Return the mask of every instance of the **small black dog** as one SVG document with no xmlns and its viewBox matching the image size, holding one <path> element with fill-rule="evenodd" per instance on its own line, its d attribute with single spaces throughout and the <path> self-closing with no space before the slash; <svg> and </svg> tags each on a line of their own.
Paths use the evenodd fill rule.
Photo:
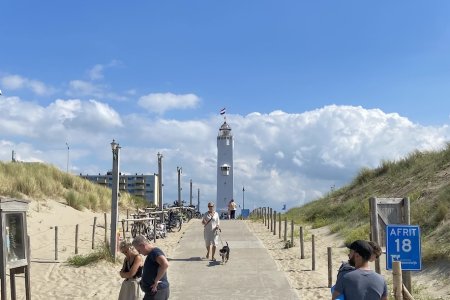
<svg viewBox="0 0 450 300">
<path fill-rule="evenodd" d="M 223 246 L 219 251 L 220 255 L 222 258 L 222 263 L 226 263 L 229 259 L 230 248 L 229 247 L 227 242 L 226 241 L 226 246 Z"/>
</svg>

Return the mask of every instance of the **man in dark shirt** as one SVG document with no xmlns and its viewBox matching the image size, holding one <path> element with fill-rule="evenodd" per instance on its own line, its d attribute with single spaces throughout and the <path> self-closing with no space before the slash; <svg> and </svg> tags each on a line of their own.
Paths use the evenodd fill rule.
<svg viewBox="0 0 450 300">
<path fill-rule="evenodd" d="M 145 294 L 143 300 L 165 300 L 169 299 L 169 283 L 167 277 L 167 270 L 169 266 L 168 261 L 162 250 L 153 245 L 143 236 L 139 235 L 134 238 L 132 244 L 139 253 L 147 256 L 145 261 L 140 285 Z"/>
<path fill-rule="evenodd" d="M 340 279 L 339 277 L 332 295 L 332 300 L 336 299 L 343 294 L 346 300 L 387 300 L 387 287 L 386 282 L 382 276 L 371 270 L 368 263 L 374 254 L 374 249 L 367 241 L 361 240 L 356 240 L 348 248 L 350 249 L 349 258 L 349 264 L 356 270 L 347 272 Z"/>
</svg>

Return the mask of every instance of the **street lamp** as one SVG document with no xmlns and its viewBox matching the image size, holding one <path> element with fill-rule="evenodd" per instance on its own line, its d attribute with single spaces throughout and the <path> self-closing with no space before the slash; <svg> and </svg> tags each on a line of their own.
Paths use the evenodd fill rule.
<svg viewBox="0 0 450 300">
<path fill-rule="evenodd" d="M 163 208 L 163 192 L 162 188 L 163 184 L 163 176 L 162 171 L 163 173 L 162 164 L 163 155 L 158 152 L 157 154 L 158 162 L 158 200 L 159 208 L 162 212 Z"/>
<path fill-rule="evenodd" d="M 178 205 L 176 206 L 182 206 L 181 197 L 181 179 L 182 167 L 177 167 L 178 181 Z"/>
<path fill-rule="evenodd" d="M 245 189 L 243 185 L 242 191 L 243 195 L 242 194 L 243 200 L 243 209 L 245 209 L 245 198 L 244 197 Z"/>
<path fill-rule="evenodd" d="M 118 190 L 119 174 L 119 161 L 120 147 L 118 143 L 117 144 L 114 139 L 111 143 L 111 147 L 113 156 L 112 183 L 112 190 L 111 213 L 111 226 L 110 245 L 110 249 L 111 255 L 115 261 L 116 258 L 117 244 L 117 233 L 118 211 L 118 196 L 119 188 Z"/>
<path fill-rule="evenodd" d="M 65 143 L 67 147 L 67 173 L 69 173 L 69 158 L 70 148 L 68 143 L 67 142 Z"/>
</svg>

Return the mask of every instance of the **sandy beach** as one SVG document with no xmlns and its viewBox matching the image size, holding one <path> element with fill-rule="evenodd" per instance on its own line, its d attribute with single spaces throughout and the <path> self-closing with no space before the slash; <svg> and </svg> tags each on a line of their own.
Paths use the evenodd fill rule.
<svg viewBox="0 0 450 300">
<path fill-rule="evenodd" d="M 84 267 L 74 267 L 67 264 L 67 258 L 75 255 L 75 226 L 79 225 L 79 254 L 86 254 L 92 251 L 92 232 L 94 217 L 97 217 L 95 239 L 96 245 L 100 245 L 105 238 L 104 225 L 104 214 L 87 211 L 78 211 L 62 203 L 52 200 L 31 202 L 27 213 L 28 233 L 30 237 L 31 259 L 31 289 L 32 299 L 117 299 L 122 280 L 119 275 L 122 259 L 122 254 L 118 254 L 119 261 L 115 264 L 103 261 Z M 296 289 L 302 299 L 331 299 L 328 284 L 327 248 L 332 246 L 333 260 L 333 283 L 341 261 L 346 260 L 347 250 L 343 245 L 343 241 L 335 235 L 328 232 L 326 228 L 315 229 L 305 228 L 305 259 L 300 259 L 299 241 L 295 241 L 294 247 L 285 249 L 283 240 L 269 231 L 262 222 L 245 221 L 250 230 L 260 239 L 281 270 L 285 272 L 292 287 Z M 413 278 L 414 283 L 420 285 L 422 293 L 434 296 L 430 299 L 450 299 L 450 293 L 448 285 L 444 281 L 440 280 L 445 273 L 448 279 L 448 268 L 443 270 L 431 270 Z M 185 223 L 180 232 L 169 233 L 165 239 L 157 239 L 156 245 L 162 249 L 166 254 L 170 258 L 179 241 L 183 236 L 184 231 L 196 222 Z M 25 299 L 23 273 L 16 280 L 18 299 Z M 316 270 L 312 271 L 311 250 L 311 234 L 315 234 L 316 256 Z M 55 229 L 58 225 L 58 259 L 55 261 Z M 386 279 L 391 282 L 390 273 L 383 271 Z M 108 223 L 110 217 L 106 215 Z"/>
</svg>

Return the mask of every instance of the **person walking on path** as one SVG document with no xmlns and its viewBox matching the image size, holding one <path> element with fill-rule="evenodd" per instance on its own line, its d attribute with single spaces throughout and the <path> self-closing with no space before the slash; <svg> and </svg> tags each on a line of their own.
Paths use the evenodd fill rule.
<svg viewBox="0 0 450 300">
<path fill-rule="evenodd" d="M 143 259 L 132 245 L 130 242 L 122 241 L 119 247 L 120 251 L 125 255 L 125 257 L 122 268 L 119 273 L 121 277 L 125 279 L 122 283 L 121 288 L 119 294 L 119 300 L 140 300 L 142 299 L 140 291 L 141 291 L 139 283 L 142 275 L 143 263 Z"/>
<path fill-rule="evenodd" d="M 211 201 L 208 204 L 208 212 L 205 213 L 202 220 L 202 224 L 204 225 L 204 238 L 207 251 L 206 255 L 206 259 L 209 259 L 210 249 L 211 251 L 211 261 L 215 261 L 214 254 L 215 256 L 216 247 L 218 244 L 218 233 L 220 222 L 219 215 L 214 209 L 214 205 Z"/>
<path fill-rule="evenodd" d="M 355 240 L 348 248 L 350 249 L 349 258 L 349 264 L 356 269 L 343 275 L 341 279 L 338 280 L 332 295 L 332 300 L 338 299 L 338 298 L 342 293 L 346 300 L 387 300 L 387 284 L 383 277 L 369 268 L 369 261 L 374 253 L 374 249 L 367 241 L 361 240 Z"/>
<path fill-rule="evenodd" d="M 133 240 L 132 244 L 140 254 L 147 256 L 145 260 L 140 286 L 145 295 L 143 300 L 165 300 L 169 299 L 170 292 L 169 287 L 169 283 L 167 277 L 167 272 L 169 265 L 168 261 L 162 250 L 156 247 L 149 242 L 145 236 L 138 235 Z"/>
<path fill-rule="evenodd" d="M 237 207 L 237 204 L 233 201 L 235 200 L 231 199 L 228 205 L 229 217 L 229 219 L 235 219 L 235 215 Z"/>
</svg>

